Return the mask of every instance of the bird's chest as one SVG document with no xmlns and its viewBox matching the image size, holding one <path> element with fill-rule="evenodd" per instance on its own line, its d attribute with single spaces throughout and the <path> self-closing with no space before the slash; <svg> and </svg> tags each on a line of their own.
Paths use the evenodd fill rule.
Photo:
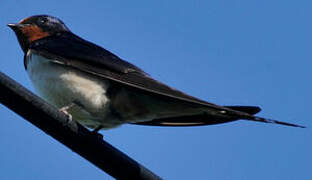
<svg viewBox="0 0 312 180">
<path fill-rule="evenodd" d="M 84 121 L 87 119 L 103 119 L 108 113 L 109 99 L 106 95 L 106 90 L 108 89 L 109 83 L 104 80 L 98 80 L 92 76 L 69 67 L 54 62 L 39 55 L 29 52 L 26 57 L 26 62 L 27 72 L 36 90 L 41 97 L 58 108 L 67 106 L 74 102 L 79 102 L 79 107 L 72 108 L 70 113 L 78 120 Z"/>
</svg>

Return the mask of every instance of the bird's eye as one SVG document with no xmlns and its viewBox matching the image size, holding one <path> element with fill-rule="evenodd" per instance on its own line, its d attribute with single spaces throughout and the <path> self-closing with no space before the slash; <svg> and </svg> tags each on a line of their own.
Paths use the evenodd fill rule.
<svg viewBox="0 0 312 180">
<path fill-rule="evenodd" d="M 43 25 L 44 24 L 48 21 L 45 19 L 40 19 L 39 22 L 39 24 Z"/>
</svg>

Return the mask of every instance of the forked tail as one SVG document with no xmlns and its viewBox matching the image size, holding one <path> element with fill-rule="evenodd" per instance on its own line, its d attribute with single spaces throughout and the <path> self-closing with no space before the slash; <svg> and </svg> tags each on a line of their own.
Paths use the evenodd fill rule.
<svg viewBox="0 0 312 180">
<path fill-rule="evenodd" d="M 248 120 L 260 122 L 266 123 L 270 123 L 283 125 L 295 127 L 306 128 L 305 126 L 294 124 L 286 122 L 274 120 L 260 117 L 254 116 L 254 118 L 246 119 Z"/>
<path fill-rule="evenodd" d="M 261 109 L 256 106 L 225 106 L 219 110 L 224 115 L 222 116 L 214 115 L 206 113 L 202 114 L 185 116 L 181 116 L 164 118 L 156 119 L 149 121 L 134 123 L 131 124 L 154 126 L 176 126 L 180 127 L 185 126 L 198 126 L 218 124 L 225 123 L 238 120 L 240 119 L 254 121 L 258 122 L 278 124 L 283 125 L 295 127 L 305 128 L 305 126 L 284 122 L 265 118 L 254 116 L 254 114 L 258 113 Z"/>
</svg>

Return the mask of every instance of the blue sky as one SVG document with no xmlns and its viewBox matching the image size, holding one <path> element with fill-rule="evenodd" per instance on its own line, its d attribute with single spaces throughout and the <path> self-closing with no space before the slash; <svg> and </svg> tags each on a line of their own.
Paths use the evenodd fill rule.
<svg viewBox="0 0 312 180">
<path fill-rule="evenodd" d="M 311 130 L 312 126 L 311 111 L 311 82 L 312 2 L 307 0 L 292 1 L 288 0 L 264 0 L 260 1 L 248 0 L 192 1 L 163 0 L 155 1 L 75 1 L 11 1 L 1 0 L 0 5 L 0 49 L 3 53 L 0 62 L 0 70 L 33 91 L 32 86 L 23 67 L 23 54 L 13 33 L 5 24 L 17 22 L 24 17 L 39 14 L 48 14 L 61 18 L 73 32 L 86 39 L 96 43 L 143 69 L 157 79 L 162 81 L 189 94 L 220 105 L 260 105 L 263 110 L 259 115 L 279 120 L 306 125 L 307 129 L 294 128 L 244 121 L 212 126 L 184 128 L 168 128 L 125 125 L 119 128 L 101 132 L 106 140 L 165 179 L 260 179 L 272 180 L 279 179 L 308 179 L 312 178 L 311 167 L 312 157 Z M 0 110 L 0 179 L 100 179 L 113 179 L 76 154 L 20 117 L 1 105 Z"/>
</svg>

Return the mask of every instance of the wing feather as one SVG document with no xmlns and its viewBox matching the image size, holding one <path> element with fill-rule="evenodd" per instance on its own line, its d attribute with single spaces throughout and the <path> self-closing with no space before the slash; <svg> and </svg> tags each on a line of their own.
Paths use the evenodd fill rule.
<svg viewBox="0 0 312 180">
<path fill-rule="evenodd" d="M 80 70 L 85 72 L 123 84 L 133 88 L 137 88 L 143 91 L 191 103 L 199 105 L 209 106 L 214 109 L 228 109 L 221 106 L 218 106 L 188 95 L 182 92 L 168 86 L 152 78 L 142 70 L 135 66 L 125 61 L 108 51 L 90 42 L 84 40 L 75 35 L 66 33 L 61 35 L 49 37 L 35 41 L 31 44 L 30 49 L 36 53 L 51 59 L 56 59 L 57 62 Z"/>
<path fill-rule="evenodd" d="M 29 50 L 65 65 L 96 76 L 110 80 L 113 82 L 118 83 L 143 93 L 148 93 L 154 96 L 159 96 L 162 98 L 167 98 L 191 105 L 209 108 L 217 114 L 207 114 L 188 117 L 181 117 L 153 120 L 145 125 L 153 125 L 186 126 L 212 124 L 227 122 L 239 119 L 243 119 L 261 122 L 281 124 L 290 126 L 301 127 L 301 126 L 263 118 L 251 115 L 259 111 L 261 109 L 254 108 L 223 106 L 216 105 L 199 99 L 172 88 L 152 78 L 149 75 L 139 68 L 121 59 L 112 53 L 90 42 L 86 41 L 75 35 L 69 32 L 63 33 L 34 41 L 30 46 Z"/>
</svg>

